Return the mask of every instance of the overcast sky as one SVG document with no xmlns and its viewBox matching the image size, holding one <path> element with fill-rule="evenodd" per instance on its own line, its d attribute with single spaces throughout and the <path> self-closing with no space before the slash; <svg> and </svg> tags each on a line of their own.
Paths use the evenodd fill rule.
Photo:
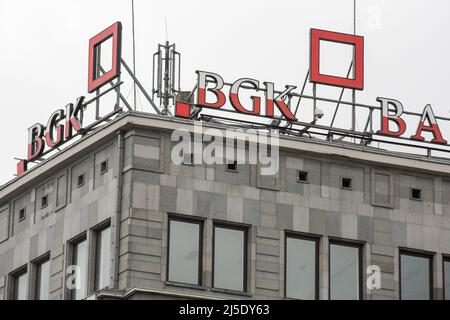
<svg viewBox="0 0 450 320">
<path fill-rule="evenodd" d="M 353 34 L 353 0 L 294 0 L 250 1 L 238 0 L 216 1 L 159 1 L 135 0 L 136 20 L 136 45 L 137 75 L 147 89 L 151 91 L 151 77 L 152 57 L 157 45 L 166 40 L 165 23 L 167 19 L 169 41 L 175 42 L 182 55 L 182 88 L 189 91 L 195 83 L 195 69 L 219 72 L 229 83 L 244 76 L 275 83 L 278 89 L 287 84 L 301 86 L 308 68 L 309 58 L 309 28 L 318 28 Z M 82 95 L 87 95 L 87 54 L 89 38 L 116 21 L 123 23 L 123 57 L 130 65 L 132 60 L 131 15 L 131 0 L 60 1 L 54 0 L 0 0 L 0 83 L 0 123 L 2 152 L 0 158 L 0 185 L 14 177 L 17 162 L 14 157 L 27 157 L 27 128 L 37 122 L 45 124 L 51 113 Z M 421 112 L 425 104 L 431 104 L 437 115 L 450 116 L 450 98 L 448 92 L 450 73 L 450 2 L 446 0 L 357 0 L 357 34 L 365 36 L 365 90 L 357 94 L 357 102 L 375 105 L 377 96 L 391 97 L 401 101 L 406 110 Z M 324 68 L 337 73 L 345 72 L 348 67 L 345 50 L 336 48 L 329 53 Z M 337 99 L 337 91 L 319 87 L 319 93 Z M 444 131 L 445 138 L 450 141 L 450 125 L 446 124 Z M 333 110 L 330 106 L 323 105 L 327 118 Z M 131 83 L 127 82 L 123 90 L 128 93 Z M 412 121 L 411 132 L 418 124 Z"/>
</svg>

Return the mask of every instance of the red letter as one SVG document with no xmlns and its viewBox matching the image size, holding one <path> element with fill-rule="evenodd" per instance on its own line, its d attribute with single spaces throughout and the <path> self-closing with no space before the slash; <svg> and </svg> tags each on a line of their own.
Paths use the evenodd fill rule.
<svg viewBox="0 0 450 320">
<path fill-rule="evenodd" d="M 75 108 L 74 108 L 73 104 L 68 104 L 66 107 L 66 115 L 65 134 L 65 138 L 68 139 L 72 137 L 72 128 L 77 132 L 81 130 L 82 129 L 83 107 L 84 96 L 83 96 L 79 98 L 78 97 Z M 80 113 L 80 117 L 78 117 L 79 112 Z"/>
<path fill-rule="evenodd" d="M 260 105 L 261 101 L 260 97 L 252 96 L 251 98 L 253 101 L 253 107 L 251 111 L 244 108 L 240 102 L 238 96 L 239 90 L 243 83 L 247 83 L 251 84 L 255 89 L 259 89 L 259 81 L 252 79 L 247 78 L 243 78 L 236 81 L 233 85 L 230 91 L 230 100 L 233 107 L 238 111 L 245 114 L 254 115 L 260 115 Z"/>
<path fill-rule="evenodd" d="M 403 106 L 399 101 L 391 99 L 383 98 L 378 97 L 377 101 L 381 103 L 381 130 L 377 131 L 377 134 L 382 135 L 393 136 L 397 137 L 402 135 L 406 129 L 406 125 L 405 121 L 401 117 L 403 110 Z M 398 129 L 397 131 L 391 131 L 389 128 L 389 121 L 393 121 L 397 125 Z M 389 112 L 389 105 L 390 105 L 396 108 L 393 110 L 394 114 L 390 115 Z"/>
<path fill-rule="evenodd" d="M 44 146 L 42 138 L 43 136 L 44 131 L 44 127 L 40 124 L 36 124 L 34 125 L 28 129 L 28 161 L 34 160 L 40 156 L 44 150 Z"/>
<path fill-rule="evenodd" d="M 213 108 L 220 108 L 225 104 L 226 100 L 224 93 L 220 90 L 223 88 L 224 82 L 222 78 L 217 74 L 209 72 L 197 71 L 196 72 L 198 75 L 198 89 L 197 104 L 201 106 Z M 206 90 L 212 92 L 217 98 L 217 102 L 213 103 L 206 103 Z M 206 83 L 207 78 L 212 79 L 216 84 L 214 88 L 206 88 L 207 84 Z"/>
<path fill-rule="evenodd" d="M 411 139 L 420 141 L 424 141 L 424 139 L 421 135 L 423 131 L 427 131 L 432 133 L 435 138 L 430 141 L 433 143 L 443 144 L 447 144 L 447 141 L 443 139 L 441 132 L 434 115 L 434 114 L 430 104 L 425 106 L 418 128 L 416 134 L 413 136 L 411 136 Z M 425 122 L 427 119 L 430 125 L 426 127 Z"/>
<path fill-rule="evenodd" d="M 51 148 L 55 147 L 61 143 L 62 143 L 62 138 L 64 126 L 62 125 L 56 125 L 64 116 L 64 112 L 61 108 L 53 113 L 49 119 L 46 129 L 45 138 L 47 146 Z M 54 129 L 56 129 L 56 140 L 54 137 Z"/>
<path fill-rule="evenodd" d="M 286 86 L 286 89 L 279 95 L 274 99 L 274 84 L 269 82 L 264 82 L 266 89 L 266 116 L 270 117 L 274 117 L 274 102 L 283 115 L 290 121 L 296 121 L 298 120 L 292 113 L 289 108 L 283 100 L 290 92 L 296 88 L 296 86 Z"/>
</svg>

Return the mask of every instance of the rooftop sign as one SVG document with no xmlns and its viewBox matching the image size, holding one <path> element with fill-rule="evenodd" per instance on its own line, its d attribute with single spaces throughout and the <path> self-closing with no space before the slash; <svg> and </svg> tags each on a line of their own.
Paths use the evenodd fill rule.
<svg viewBox="0 0 450 320">
<path fill-rule="evenodd" d="M 391 143 L 390 141 L 376 140 L 373 136 L 381 136 L 419 142 L 447 145 L 437 120 L 450 121 L 450 119 L 435 116 L 431 105 L 426 105 L 421 114 L 404 111 L 402 103 L 393 98 L 377 97 L 378 106 L 361 105 L 355 101 L 355 90 L 364 90 L 364 37 L 358 35 L 348 34 L 316 29 L 310 29 L 310 66 L 304 85 L 300 93 L 296 92 L 297 86 L 287 85 L 280 87 L 271 82 L 258 80 L 251 78 L 240 78 L 231 83 L 226 82 L 217 72 L 197 71 L 197 85 L 190 95 L 195 97 L 194 101 L 176 100 L 174 111 L 176 117 L 193 119 L 193 107 L 213 109 L 217 111 L 232 111 L 243 115 L 276 119 L 288 123 L 282 128 L 285 132 L 297 130 L 297 136 L 312 128 L 317 128 L 343 136 L 357 136 L 361 139 Z M 49 118 L 46 125 L 38 123 L 28 128 L 28 147 L 27 158 L 20 161 L 17 166 L 17 175 L 23 174 L 27 169 L 28 162 L 39 160 L 45 154 L 53 150 L 77 135 L 86 132 L 83 122 L 83 114 L 88 105 L 109 91 L 115 90 L 129 110 L 131 109 L 117 87 L 121 85 L 120 79 L 116 83 L 112 81 L 120 77 L 122 63 L 139 87 L 147 94 L 121 57 L 122 27 L 120 22 L 116 22 L 89 40 L 88 93 L 96 93 L 96 97 L 88 101 L 82 96 L 73 103 L 69 103 L 63 108 L 56 110 Z M 338 108 L 340 104 L 352 105 L 352 129 L 346 130 L 333 126 L 336 111 L 331 125 L 319 125 L 316 121 L 322 117 L 314 115 L 314 121 L 306 123 L 296 115 L 301 99 L 313 100 L 315 113 L 317 101 L 336 102 Z M 320 41 L 329 41 L 352 46 L 353 56 L 351 68 L 353 72 L 352 77 L 343 77 L 320 73 Z M 100 63 L 100 45 L 110 39 L 112 40 L 111 70 L 103 70 Z M 316 93 L 316 85 L 328 85 L 342 88 L 341 96 L 338 100 L 318 97 Z M 369 116 L 364 130 L 359 132 L 355 130 L 356 107 L 369 108 Z M 372 131 L 373 112 L 379 110 L 380 121 L 378 131 Z M 313 85 L 313 97 L 302 94 L 308 78 Z M 351 102 L 342 101 L 342 94 L 345 89 L 353 90 L 353 98 Z M 408 124 L 403 115 L 407 114 L 418 117 L 418 122 Z M 242 96 L 241 89 L 252 90 L 253 94 L 249 99 Z M 408 126 L 414 126 L 414 135 L 404 136 Z M 294 98 L 298 99 L 297 109 L 292 110 L 290 104 Z M 101 93 L 100 88 L 109 83 L 112 87 Z M 97 121 L 89 127 L 102 122 L 105 118 L 97 117 Z M 155 110 L 159 112 L 152 99 L 146 95 Z M 227 118 L 236 121 L 246 122 L 232 116 Z M 108 115 L 109 117 L 122 110 L 118 109 Z M 227 102 L 233 108 L 225 110 Z M 430 139 L 426 139 L 423 133 L 429 133 Z M 429 150 L 450 151 L 425 147 Z M 301 129 L 294 129 L 297 125 Z"/>
</svg>

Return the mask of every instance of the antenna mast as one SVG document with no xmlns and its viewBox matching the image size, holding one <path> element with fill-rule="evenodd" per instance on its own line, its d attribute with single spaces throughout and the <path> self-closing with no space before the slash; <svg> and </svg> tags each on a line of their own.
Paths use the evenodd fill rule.
<svg viewBox="0 0 450 320">
<path fill-rule="evenodd" d="M 162 114 L 166 115 L 170 114 L 169 108 L 171 104 L 174 104 L 176 96 L 180 91 L 180 67 L 181 61 L 180 54 L 176 51 L 175 44 L 171 44 L 167 39 L 167 28 L 166 30 L 166 40 L 164 45 L 160 44 L 158 46 L 158 51 L 153 56 L 153 79 L 152 98 L 155 99 L 155 96 L 160 99 L 160 105 L 163 107 Z"/>
</svg>

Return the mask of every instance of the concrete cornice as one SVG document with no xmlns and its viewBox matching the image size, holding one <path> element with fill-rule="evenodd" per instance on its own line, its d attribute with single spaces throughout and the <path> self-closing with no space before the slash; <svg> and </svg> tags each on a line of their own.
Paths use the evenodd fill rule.
<svg viewBox="0 0 450 320">
<path fill-rule="evenodd" d="M 25 174 L 10 181 L 0 187 L 0 205 L 33 187 L 39 182 L 50 177 L 57 171 L 65 168 L 87 154 L 99 148 L 122 130 L 126 131 L 132 128 L 144 128 L 170 132 L 176 129 L 182 129 L 192 132 L 194 128 L 194 121 L 183 119 L 138 112 L 125 112 L 110 122 L 97 128 L 88 134 L 29 170 Z M 326 156 L 332 158 L 345 158 L 353 161 L 362 162 L 383 167 L 393 167 L 403 170 L 413 170 L 417 172 L 427 173 L 450 177 L 450 160 L 437 158 L 429 158 L 421 156 L 378 149 L 344 142 L 332 142 L 300 137 L 286 136 L 282 135 L 279 140 L 280 150 L 290 151 L 294 153 L 300 152 L 320 156 Z M 202 122 L 203 128 L 215 128 L 221 130 L 229 129 L 229 126 Z"/>
</svg>

